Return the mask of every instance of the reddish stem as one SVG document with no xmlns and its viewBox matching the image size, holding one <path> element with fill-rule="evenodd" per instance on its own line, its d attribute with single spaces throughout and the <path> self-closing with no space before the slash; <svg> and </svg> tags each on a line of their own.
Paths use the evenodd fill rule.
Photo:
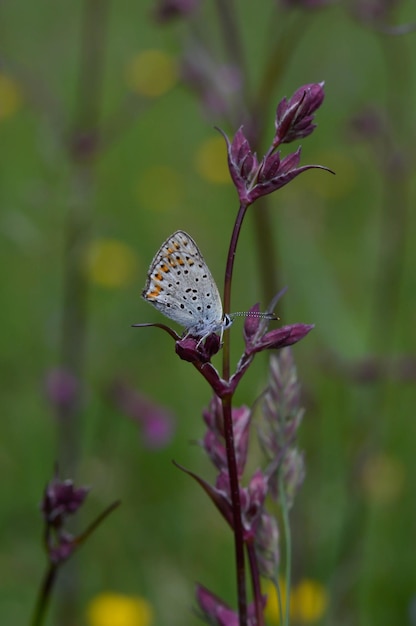
<svg viewBox="0 0 416 626">
<path fill-rule="evenodd" d="M 240 490 L 234 442 L 232 418 L 232 393 L 222 399 L 224 427 L 224 438 L 225 438 L 233 515 L 233 520 L 236 566 L 239 621 L 240 626 L 247 626 L 247 594 L 245 578 L 244 539 L 241 511 Z M 225 275 L 223 307 L 224 305 L 224 313 L 230 313 L 232 276 L 237 243 L 247 206 L 240 205 L 231 238 L 227 260 Z M 224 337 L 223 360 L 223 378 L 228 381 L 230 377 L 230 337 L 228 331 Z"/>
</svg>

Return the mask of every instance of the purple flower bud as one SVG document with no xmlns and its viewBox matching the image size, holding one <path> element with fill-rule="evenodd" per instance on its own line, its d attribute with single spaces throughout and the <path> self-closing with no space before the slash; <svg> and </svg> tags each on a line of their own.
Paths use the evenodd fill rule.
<svg viewBox="0 0 416 626">
<path fill-rule="evenodd" d="M 268 349 L 282 348 L 296 343 L 308 334 L 315 326 L 298 323 L 288 326 L 284 326 L 266 333 L 262 336 L 258 337 L 254 337 L 251 341 L 246 343 L 245 354 L 250 355 Z"/>
<path fill-rule="evenodd" d="M 228 163 L 230 174 L 238 193 L 241 203 L 248 205 L 253 201 L 250 198 L 250 192 L 251 186 L 257 174 L 259 166 L 256 154 L 252 152 L 250 145 L 242 130 L 241 126 L 231 142 L 222 130 L 219 129 L 223 135 L 227 145 Z"/>
<path fill-rule="evenodd" d="M 258 331 L 261 323 L 263 322 L 262 317 L 254 315 L 250 315 L 250 313 L 260 313 L 260 304 L 256 303 L 253 307 L 250 308 L 249 313 L 245 319 L 244 326 L 244 332 L 243 330 L 244 338 L 246 343 L 250 343 L 251 340 Z"/>
<path fill-rule="evenodd" d="M 268 479 L 258 468 L 253 475 L 247 488 L 245 489 L 241 488 L 240 493 L 242 509 L 242 517 L 243 523 L 246 533 L 253 535 L 255 534 L 255 529 L 263 510 L 264 503 L 268 490 Z"/>
<path fill-rule="evenodd" d="M 275 127 L 276 131 L 273 146 L 279 145 L 282 143 L 288 143 L 297 139 L 303 138 L 312 133 L 316 126 L 313 122 L 314 117 L 314 113 L 321 105 L 324 99 L 323 82 L 304 85 L 295 92 L 288 102 L 286 97 L 280 102 L 277 108 L 275 123 Z"/>
<path fill-rule="evenodd" d="M 89 488 L 83 487 L 75 489 L 73 481 L 69 479 L 62 481 L 55 477 L 48 483 L 45 489 L 44 496 L 40 507 L 47 524 L 51 525 L 57 528 L 62 526 L 67 516 L 75 513 L 83 503 L 89 491 Z"/>
</svg>

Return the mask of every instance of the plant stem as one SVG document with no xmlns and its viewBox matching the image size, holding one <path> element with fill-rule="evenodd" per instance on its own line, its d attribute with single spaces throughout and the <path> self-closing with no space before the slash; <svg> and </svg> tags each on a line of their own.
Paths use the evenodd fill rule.
<svg viewBox="0 0 416 626">
<path fill-rule="evenodd" d="M 41 586 L 37 600 L 31 623 L 31 626 L 41 626 L 50 599 L 53 585 L 56 579 L 58 568 L 57 564 L 49 564 L 48 568 Z"/>
<path fill-rule="evenodd" d="M 88 280 L 84 268 L 90 240 L 90 230 L 95 191 L 95 165 L 99 152 L 98 130 L 104 68 L 104 55 L 106 47 L 108 0 L 84 0 L 82 7 L 82 17 L 79 58 L 79 79 L 76 108 L 68 145 L 68 156 L 72 164 L 72 200 L 69 205 L 65 237 L 64 262 L 63 313 L 61 341 L 61 366 L 76 378 L 79 388 L 78 404 L 69 415 L 64 413 L 58 416 L 58 459 L 60 470 L 69 476 L 76 477 L 79 459 L 83 416 L 83 393 L 85 385 L 85 365 L 88 313 Z M 78 589 L 78 578 L 73 561 L 65 567 L 65 576 L 60 579 L 56 621 L 62 626 L 71 626 L 76 620 Z"/>
<path fill-rule="evenodd" d="M 223 307 L 224 313 L 230 313 L 231 301 L 231 295 L 232 277 L 235 257 L 238 240 L 242 225 L 243 220 L 247 209 L 247 205 L 240 205 L 234 226 L 231 238 L 228 254 L 225 273 L 224 288 Z M 230 376 L 230 333 L 226 332 L 224 335 L 223 360 L 223 376 L 224 380 L 229 380 Z"/>
<path fill-rule="evenodd" d="M 250 564 L 250 570 L 255 608 L 256 620 L 256 626 L 264 626 L 264 617 L 259 572 L 258 563 L 253 539 L 247 545 L 248 556 Z"/>
<path fill-rule="evenodd" d="M 245 576 L 244 539 L 241 512 L 241 506 L 238 475 L 234 443 L 232 416 L 232 400 L 231 396 L 227 396 L 222 400 L 224 429 L 224 436 L 226 444 L 227 459 L 233 515 L 234 538 L 236 567 L 239 621 L 240 626 L 247 626 L 247 596 Z"/>
<path fill-rule="evenodd" d="M 228 395 L 222 399 L 224 427 L 224 435 L 226 446 L 231 498 L 233 511 L 234 534 L 238 604 L 240 626 L 247 626 L 247 595 L 245 577 L 244 538 L 241 513 L 240 488 L 235 451 L 232 418 L 232 395 Z M 232 233 L 226 265 L 224 285 L 224 296 L 223 301 L 224 313 L 230 313 L 232 277 L 237 244 L 243 220 L 247 206 L 240 205 Z M 224 338 L 223 357 L 223 380 L 230 380 L 230 335 L 227 331 Z"/>
<path fill-rule="evenodd" d="M 285 542 L 285 565 L 286 591 L 285 608 L 284 625 L 289 626 L 290 620 L 290 603 L 291 581 L 291 557 L 292 559 L 291 551 L 291 533 L 288 508 L 284 481 L 283 471 L 280 469 L 279 476 L 280 506 L 282 511 L 283 527 Z"/>
</svg>

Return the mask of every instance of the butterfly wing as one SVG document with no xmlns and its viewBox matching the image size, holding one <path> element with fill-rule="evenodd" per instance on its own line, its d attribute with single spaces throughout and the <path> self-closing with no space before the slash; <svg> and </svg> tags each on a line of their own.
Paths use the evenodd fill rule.
<svg viewBox="0 0 416 626">
<path fill-rule="evenodd" d="M 169 318 L 185 327 L 189 334 L 197 336 L 206 335 L 217 330 L 222 327 L 222 305 L 219 292 L 211 273 L 196 243 L 186 232 L 179 230 L 174 233 L 164 242 L 155 256 L 150 266 L 147 281 L 143 293 L 143 297 Z"/>
</svg>

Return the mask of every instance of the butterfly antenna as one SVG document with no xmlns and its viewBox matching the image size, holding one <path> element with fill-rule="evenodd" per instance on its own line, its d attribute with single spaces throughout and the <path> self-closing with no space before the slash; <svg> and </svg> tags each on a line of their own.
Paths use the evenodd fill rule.
<svg viewBox="0 0 416 626">
<path fill-rule="evenodd" d="M 238 316 L 247 317 L 252 317 L 264 319 L 269 320 L 280 320 L 280 318 L 273 313 L 271 312 L 246 311 L 248 312 L 235 312 L 229 315 L 232 320 L 233 318 Z"/>
</svg>

